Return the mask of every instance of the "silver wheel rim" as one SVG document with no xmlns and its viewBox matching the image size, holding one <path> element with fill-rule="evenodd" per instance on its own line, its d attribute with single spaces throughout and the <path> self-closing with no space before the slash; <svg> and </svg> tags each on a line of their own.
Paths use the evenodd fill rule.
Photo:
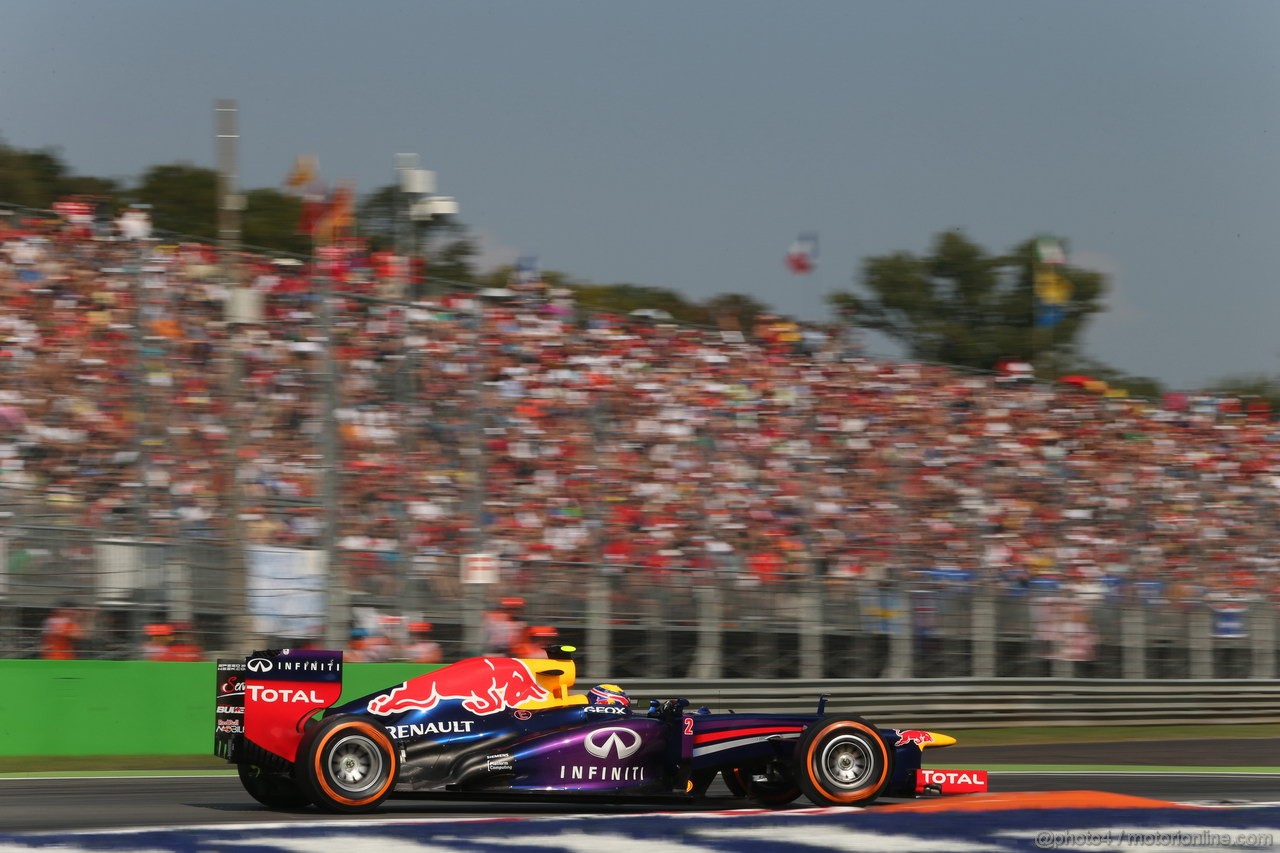
<svg viewBox="0 0 1280 853">
<path fill-rule="evenodd" d="M 348 794 L 364 793 L 378 784 L 384 776 L 384 756 L 375 741 L 363 734 L 349 734 L 338 739 L 329 752 L 327 763 L 328 775 L 336 785 Z"/>
<path fill-rule="evenodd" d="M 875 762 L 874 752 L 864 738 L 850 734 L 844 734 L 833 737 L 824 744 L 818 757 L 819 765 L 824 775 L 833 786 L 845 790 L 853 790 L 863 787 L 871 781 Z"/>
</svg>

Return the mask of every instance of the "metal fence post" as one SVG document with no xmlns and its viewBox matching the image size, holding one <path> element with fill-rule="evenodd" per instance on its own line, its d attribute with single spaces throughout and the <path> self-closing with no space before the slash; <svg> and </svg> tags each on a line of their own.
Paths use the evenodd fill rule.
<svg viewBox="0 0 1280 853">
<path fill-rule="evenodd" d="M 1147 645 L 1145 615 L 1144 610 L 1126 606 L 1121 612 L 1120 631 L 1121 640 L 1122 672 L 1125 679 L 1142 679 L 1149 675 L 1146 671 Z"/>
<path fill-rule="evenodd" d="M 485 644 L 484 616 L 487 585 L 474 583 L 464 583 L 463 587 L 464 635 L 464 646 L 468 655 L 480 655 L 486 651 Z"/>
<path fill-rule="evenodd" d="M 909 590 L 902 591 L 900 587 L 894 590 L 894 595 L 904 604 L 890 620 L 888 667 L 883 673 L 883 678 L 910 678 L 914 676 L 913 667 L 915 656 L 913 647 L 914 639 L 914 621 L 912 617 L 914 608 L 911 595 Z"/>
<path fill-rule="evenodd" d="M 648 634 L 645 645 L 648 655 L 647 663 L 650 670 L 654 672 L 656 677 L 672 677 L 670 633 L 667 628 L 663 614 L 669 612 L 670 603 L 668 586 L 664 583 L 654 590 L 654 597 L 646 597 L 643 620 Z"/>
<path fill-rule="evenodd" d="M 799 671 L 800 677 L 808 679 L 821 678 L 823 674 L 824 638 L 825 628 L 819 590 L 820 580 L 812 576 L 804 578 L 800 599 L 797 629 L 799 633 L 800 664 Z"/>
<path fill-rule="evenodd" d="M 973 609 L 971 622 L 973 650 L 972 676 L 980 678 L 990 678 L 996 676 L 996 625 L 995 600 L 988 588 L 982 587 L 970 599 Z"/>
<path fill-rule="evenodd" d="M 1051 661 L 1051 674 L 1053 678 L 1060 679 L 1072 678 L 1075 674 L 1073 662 L 1064 658 L 1059 650 L 1055 650 L 1050 653 L 1054 656 Z"/>
<path fill-rule="evenodd" d="M 1196 607 L 1189 615 L 1188 619 L 1190 650 L 1190 678 L 1195 679 L 1208 679 L 1214 677 L 1213 662 L 1214 640 L 1211 635 L 1211 615 L 1206 607 Z"/>
<path fill-rule="evenodd" d="M 1249 677 L 1256 679 L 1269 679 L 1276 678 L 1277 610 L 1264 601 L 1254 602 L 1250 610 L 1250 634 L 1252 646 L 1252 660 Z"/>
<path fill-rule="evenodd" d="M 723 632 L 722 604 L 719 588 L 714 585 L 701 585 L 694 590 L 698 616 L 697 637 L 698 645 L 688 674 L 689 678 L 712 679 L 722 676 Z"/>
<path fill-rule="evenodd" d="M 602 574 L 596 569 L 590 577 L 587 594 L 587 606 L 585 630 L 588 668 L 592 680 L 608 678 L 612 670 L 612 634 L 611 627 L 612 609 L 611 605 L 612 585 L 610 576 Z"/>
</svg>

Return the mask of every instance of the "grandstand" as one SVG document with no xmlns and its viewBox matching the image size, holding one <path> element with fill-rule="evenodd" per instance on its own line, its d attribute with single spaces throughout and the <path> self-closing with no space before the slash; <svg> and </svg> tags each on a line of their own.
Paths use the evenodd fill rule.
<svg viewBox="0 0 1280 853">
<path fill-rule="evenodd" d="M 479 650 L 480 613 L 500 595 L 521 594 L 536 621 L 553 624 L 586 649 L 589 665 L 616 674 L 758 675 L 804 670 L 816 676 L 956 675 L 1275 678 L 1280 570 L 1280 427 L 1269 417 L 1196 396 L 1172 406 L 1099 396 L 1069 384 L 1025 382 L 867 356 L 837 329 L 763 326 L 744 335 L 581 311 L 568 292 L 534 288 L 490 298 L 461 291 L 428 303 L 397 300 L 390 270 L 357 248 L 297 262 L 244 252 L 235 262 L 261 313 L 228 316 L 231 294 L 211 246 L 162 237 L 128 240 L 109 225 L 22 210 L 0 222 L 0 500 L 3 504 L 0 655 L 38 655 L 42 622 L 60 602 L 76 605 L 88 624 L 83 656 L 137 656 L 147 623 L 191 621 L 208 649 L 244 649 L 251 643 L 327 643 L 384 614 L 432 621 L 448 659 Z M 472 555 L 497 556 L 497 584 L 465 583 Z M 325 311 L 318 281 L 333 293 Z"/>
</svg>

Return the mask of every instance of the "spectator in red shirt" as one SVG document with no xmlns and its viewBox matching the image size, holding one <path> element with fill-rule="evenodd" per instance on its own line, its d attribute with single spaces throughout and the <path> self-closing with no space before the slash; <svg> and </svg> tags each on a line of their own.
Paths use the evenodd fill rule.
<svg viewBox="0 0 1280 853">
<path fill-rule="evenodd" d="M 163 661 L 190 662 L 201 661 L 204 657 L 203 651 L 196 639 L 193 626 L 185 622 L 180 622 L 174 625 L 172 642 L 168 643 L 158 658 Z"/>
<path fill-rule="evenodd" d="M 62 603 L 46 619 L 42 628 L 41 649 L 42 658 L 48 660 L 71 660 L 77 657 L 78 647 L 86 634 L 81 620 L 79 610 L 69 603 Z"/>
</svg>

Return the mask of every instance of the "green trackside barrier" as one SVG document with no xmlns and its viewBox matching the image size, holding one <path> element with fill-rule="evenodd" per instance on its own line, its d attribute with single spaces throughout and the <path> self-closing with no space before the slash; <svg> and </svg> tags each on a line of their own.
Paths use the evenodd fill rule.
<svg viewBox="0 0 1280 853">
<path fill-rule="evenodd" d="M 212 754 L 215 708 L 216 671 L 214 662 L 78 661 L 0 660 L 0 681 L 6 688 L 0 695 L 0 756 L 181 755 Z M 398 684 L 411 677 L 437 668 L 436 664 L 355 664 L 344 665 L 342 702 Z"/>
</svg>

